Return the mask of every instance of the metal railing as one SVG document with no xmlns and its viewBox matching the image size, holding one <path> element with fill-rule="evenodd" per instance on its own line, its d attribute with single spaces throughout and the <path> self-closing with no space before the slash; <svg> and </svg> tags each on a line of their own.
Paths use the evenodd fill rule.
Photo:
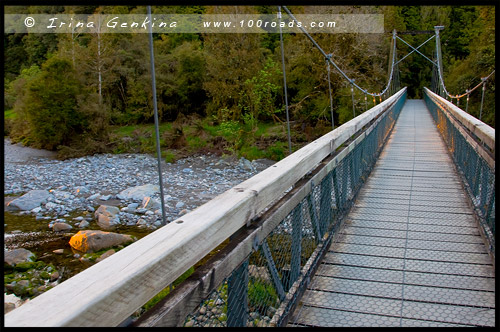
<svg viewBox="0 0 500 332">
<path fill-rule="evenodd" d="M 226 243 L 224 247 L 154 307 L 131 325 L 140 326 L 278 326 L 286 324 L 288 318 L 322 255 L 354 201 L 356 194 L 373 167 L 406 99 L 406 87 L 386 100 L 258 174 L 180 218 L 164 226 L 99 263 L 92 266 L 5 315 L 5 326 L 121 326 L 133 313 L 219 245 Z"/>
<path fill-rule="evenodd" d="M 451 154 L 457 168 L 463 180 L 465 189 L 470 198 L 479 221 L 479 225 L 486 240 L 491 254 L 495 256 L 495 129 L 468 114 L 442 97 L 425 88 L 424 99 L 443 138 Z"/>
<path fill-rule="evenodd" d="M 364 119 L 356 118 L 327 135 L 331 135 L 349 128 L 357 128 L 352 133 L 329 143 L 331 147 L 326 153 L 322 162 L 316 165 L 277 202 L 272 206 L 249 227 L 233 238 L 233 246 L 229 246 L 204 266 L 201 273 L 194 275 L 136 322 L 134 326 L 260 326 L 281 326 L 285 324 L 333 236 L 341 226 L 342 220 L 354 202 L 357 193 L 370 172 L 397 118 L 406 98 L 406 88 L 384 103 L 362 115 Z M 344 145 L 342 149 L 332 148 L 340 144 Z M 313 142 L 306 151 L 320 142 Z"/>
</svg>

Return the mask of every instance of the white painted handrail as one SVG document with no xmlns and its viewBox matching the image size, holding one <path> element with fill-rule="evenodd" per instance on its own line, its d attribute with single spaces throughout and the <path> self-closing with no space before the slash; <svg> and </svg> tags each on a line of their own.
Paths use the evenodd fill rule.
<svg viewBox="0 0 500 332">
<path fill-rule="evenodd" d="M 92 266 L 5 315 L 5 326 L 117 326 L 164 288 L 170 284 L 199 260 L 255 217 L 271 203 L 277 200 L 292 186 L 362 128 L 396 102 L 406 92 L 406 87 L 385 101 L 311 143 L 258 174 L 227 191 L 191 212 L 157 230 L 123 249 L 101 262 Z"/>
</svg>

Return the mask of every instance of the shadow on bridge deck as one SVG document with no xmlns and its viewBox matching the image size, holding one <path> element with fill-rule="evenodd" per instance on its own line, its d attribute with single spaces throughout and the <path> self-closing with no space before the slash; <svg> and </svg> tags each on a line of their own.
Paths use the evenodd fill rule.
<svg viewBox="0 0 500 332">
<path fill-rule="evenodd" d="M 330 247 L 290 321 L 289 326 L 493 326 L 495 322 L 495 292 L 494 271 L 491 259 L 480 235 L 470 206 L 452 160 L 423 101 L 419 100 L 408 100 L 380 157 L 367 182 L 361 190 L 357 201 L 347 218 L 343 229 Z"/>
</svg>

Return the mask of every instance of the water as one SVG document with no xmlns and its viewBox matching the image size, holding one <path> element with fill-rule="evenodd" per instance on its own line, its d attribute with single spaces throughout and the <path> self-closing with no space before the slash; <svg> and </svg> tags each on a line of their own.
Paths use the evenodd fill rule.
<svg viewBox="0 0 500 332">
<path fill-rule="evenodd" d="M 5 237 L 4 246 L 9 249 L 20 248 L 24 248 L 31 251 L 36 255 L 37 259 L 47 264 L 53 264 L 59 271 L 64 271 L 61 281 L 69 278 L 91 266 L 96 263 L 84 260 L 80 260 L 75 254 L 82 256 L 85 254 L 72 248 L 69 244 L 70 237 L 79 231 L 79 228 L 73 225 L 73 229 L 67 233 L 57 233 L 51 230 L 48 226 L 50 220 L 36 220 L 35 215 L 22 215 L 10 212 L 4 212 L 4 231 Z M 152 232 L 152 230 L 135 226 L 119 226 L 111 232 L 131 235 L 137 238 L 138 240 Z M 86 229 L 100 229 L 94 219 Z M 57 254 L 52 252 L 58 249 L 64 249 L 63 254 Z M 74 212 L 74 217 L 82 214 Z"/>
</svg>

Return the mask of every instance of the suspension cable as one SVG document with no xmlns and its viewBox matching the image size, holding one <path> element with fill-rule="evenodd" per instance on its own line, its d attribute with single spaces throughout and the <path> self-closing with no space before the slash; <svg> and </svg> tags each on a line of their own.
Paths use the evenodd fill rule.
<svg viewBox="0 0 500 332">
<path fill-rule="evenodd" d="M 354 89 L 352 85 L 351 86 L 352 102 L 353 114 L 353 118 L 357 117 L 356 116 L 355 113 L 355 108 L 354 93 Z"/>
<path fill-rule="evenodd" d="M 282 32 L 281 23 L 281 6 L 278 6 L 278 14 L 280 26 L 280 41 L 281 51 L 282 65 L 283 73 L 284 87 L 284 91 L 286 110 L 287 128 L 289 153 L 291 154 L 292 152 L 291 137 L 290 127 L 288 102 L 287 91 L 286 72 L 284 54 L 284 49 Z"/>
<path fill-rule="evenodd" d="M 470 94 L 472 92 L 480 86 L 483 85 L 483 92 L 484 90 L 484 86 L 486 82 L 486 80 L 490 78 L 495 72 L 495 70 L 492 71 L 487 77 L 481 78 L 482 81 L 472 89 L 470 90 L 466 90 L 466 92 L 460 95 L 451 95 L 446 88 L 442 74 L 441 70 L 441 66 L 442 64 L 440 61 L 440 44 L 439 31 L 440 30 L 436 29 L 436 47 L 438 52 L 436 55 L 437 61 L 436 68 L 437 66 L 438 78 L 439 82 L 444 92 L 449 98 L 454 99 L 458 99 Z"/>
<path fill-rule="evenodd" d="M 331 116 L 332 130 L 335 129 L 334 126 L 334 119 L 333 102 L 332 93 L 330 77 L 330 64 L 327 58 L 326 60 L 327 65 L 328 81 L 329 90 L 330 106 Z M 331 54 L 329 54 L 329 57 L 331 57 Z"/>
<path fill-rule="evenodd" d="M 488 80 L 491 75 L 495 73 L 495 70 L 492 70 L 494 71 L 487 76 L 488 77 L 481 78 L 481 82 L 478 84 L 473 88 L 469 90 L 466 90 L 466 92 L 460 95 L 456 95 L 455 97 L 452 98 L 458 98 L 458 99 L 463 97 L 469 94 L 475 90 L 482 85 L 485 84 L 486 80 Z"/>
<path fill-rule="evenodd" d="M 362 92 L 372 96 L 380 96 L 386 92 L 389 88 L 391 83 L 394 70 L 394 64 L 395 52 L 393 52 L 393 58 L 391 64 L 391 72 L 386 88 L 379 93 L 371 93 L 354 83 L 354 79 L 349 78 L 337 65 L 317 43 L 310 35 L 302 26 L 286 6 L 282 6 L 289 16 L 297 23 L 297 27 L 310 39 L 313 44 L 322 54 L 340 73 L 351 85 L 355 87 Z M 393 36 L 394 40 L 396 38 L 394 32 Z M 394 50 L 396 44 L 394 42 Z"/>
<path fill-rule="evenodd" d="M 436 36 L 434 36 L 430 37 L 430 38 L 416 48 L 415 48 L 409 44 L 404 40 L 401 38 L 397 36 L 397 38 L 414 50 L 408 54 L 397 62 L 398 63 L 411 54 L 416 51 L 418 53 L 433 64 L 434 65 L 436 65 L 436 63 L 420 52 L 418 49 L 433 38 Z"/>
<path fill-rule="evenodd" d="M 161 206 L 162 218 L 162 226 L 166 225 L 167 222 L 165 209 L 164 196 L 161 162 L 161 154 L 159 130 L 159 126 L 157 106 L 156 85 L 154 59 L 154 50 L 152 34 L 152 28 L 149 24 L 149 39 L 150 57 L 150 61 L 152 80 L 152 86 L 153 100 L 154 112 L 156 144 L 158 167 L 158 171 L 160 191 Z M 151 6 L 147 6 L 147 11 L 150 22 L 151 20 Z"/>
<path fill-rule="evenodd" d="M 484 96 L 486 87 L 486 80 L 483 80 L 482 96 L 481 101 L 479 117 L 479 120 L 481 120 L 483 107 L 484 100 Z"/>
</svg>

